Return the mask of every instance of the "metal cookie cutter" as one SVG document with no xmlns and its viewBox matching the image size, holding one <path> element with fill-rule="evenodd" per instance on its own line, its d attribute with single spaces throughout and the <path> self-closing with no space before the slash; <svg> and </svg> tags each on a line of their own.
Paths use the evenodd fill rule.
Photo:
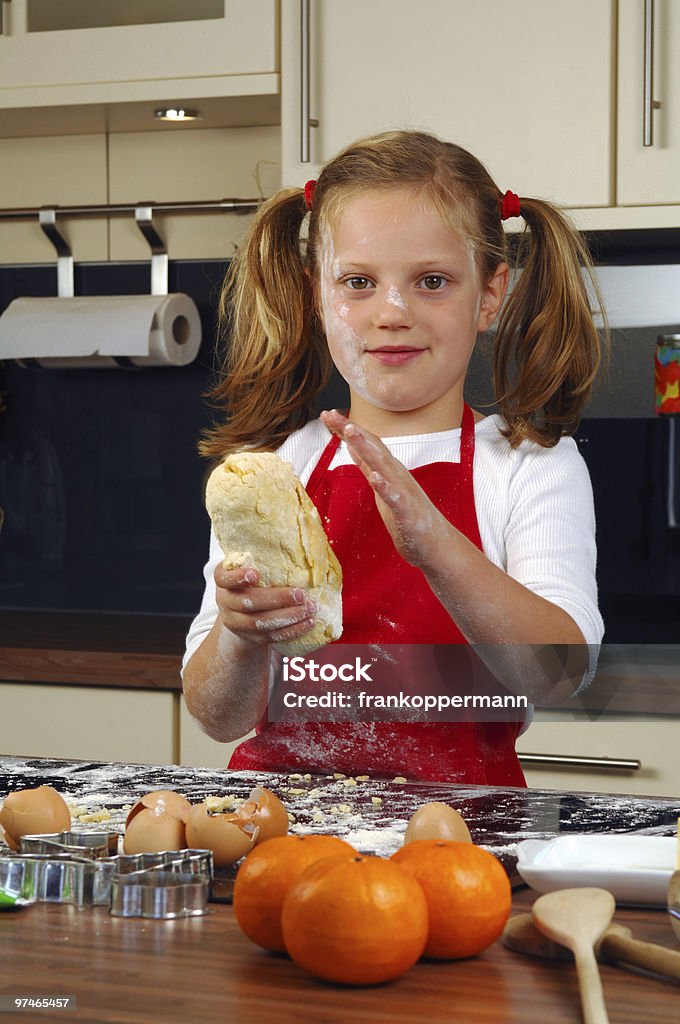
<svg viewBox="0 0 680 1024">
<path fill-rule="evenodd" d="M 205 913 L 213 870 L 212 851 L 189 849 L 132 855 L 101 856 L 109 846 L 109 840 L 117 839 L 117 833 L 60 833 L 55 835 L 23 837 L 21 853 L 0 858 L 0 891 L 18 903 L 50 902 L 70 904 L 79 907 L 100 905 L 109 906 L 111 912 L 120 916 L 171 917 L 190 916 Z M 86 856 L 77 856 L 76 851 L 86 850 Z M 114 901 L 114 894 L 119 888 L 122 894 Z M 176 878 L 187 880 L 181 887 Z"/>
<path fill-rule="evenodd" d="M 116 875 L 112 884 L 110 913 L 114 916 L 171 919 L 206 914 L 210 881 L 207 875 L 152 868 L 147 870 Z"/>
<path fill-rule="evenodd" d="M 212 879 L 213 873 L 213 859 L 211 850 L 203 849 L 182 849 L 182 850 L 120 855 L 116 858 L 116 873 L 122 875 L 154 869 L 164 868 L 176 872 L 205 875 Z"/>
<path fill-rule="evenodd" d="M 79 907 L 109 904 L 113 866 L 103 861 L 97 862 L 87 858 L 76 858 L 66 855 L 22 854 L 0 858 L 0 890 L 24 903 L 49 902 L 70 904 Z"/>
<path fill-rule="evenodd" d="M 94 860 L 111 857 L 117 854 L 119 836 L 117 832 L 81 832 L 65 831 L 60 833 L 23 836 L 20 841 L 21 853 L 46 854 L 51 855 L 65 853 L 72 857 L 80 857 Z"/>
</svg>

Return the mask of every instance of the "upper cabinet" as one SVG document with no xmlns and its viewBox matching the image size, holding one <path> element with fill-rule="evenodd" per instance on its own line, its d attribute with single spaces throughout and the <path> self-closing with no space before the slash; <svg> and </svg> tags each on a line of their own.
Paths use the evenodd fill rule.
<svg viewBox="0 0 680 1024">
<path fill-rule="evenodd" d="M 14 0 L 2 3 L 2 32 L 0 39 L 0 131 L 3 135 L 48 133 L 51 113 L 52 131 L 138 130 L 129 119 L 116 125 L 117 104 L 125 104 L 125 112 L 132 115 L 135 103 L 185 103 L 194 99 L 233 100 L 231 124 L 278 122 L 278 0 L 97 0 L 96 4 L 88 0 Z M 107 122 L 73 121 L 75 108 L 92 111 L 98 107 L 106 113 Z M 246 101 L 277 96 L 275 114 L 271 105 Z"/>
<path fill-rule="evenodd" d="M 617 202 L 622 205 L 679 204 L 680 198 L 680 2 L 672 0 L 620 0 L 618 33 L 619 51 L 618 76 L 618 187 Z M 651 129 L 644 138 L 646 120 Z"/>
<path fill-rule="evenodd" d="M 430 0 L 425 4 L 407 0 L 312 0 L 308 42 L 302 27 L 303 0 L 282 0 L 282 184 L 299 185 L 317 173 L 320 164 L 358 136 L 392 128 L 422 128 L 463 145 L 484 161 L 501 189 L 511 188 L 520 194 L 552 198 L 571 207 L 609 206 L 614 200 L 611 169 L 613 162 L 614 0 L 571 0 L 567 6 L 529 0 L 500 3 L 496 0 Z M 303 162 L 303 85 L 308 61 L 310 89 L 309 117 L 318 124 L 309 129 L 309 162 Z"/>
</svg>

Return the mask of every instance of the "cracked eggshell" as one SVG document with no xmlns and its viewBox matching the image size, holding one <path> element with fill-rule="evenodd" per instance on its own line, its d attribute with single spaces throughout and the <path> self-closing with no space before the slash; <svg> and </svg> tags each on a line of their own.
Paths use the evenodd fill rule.
<svg viewBox="0 0 680 1024">
<path fill-rule="evenodd" d="M 157 813 L 166 813 L 185 824 L 191 810 L 191 804 L 187 799 L 174 791 L 162 790 L 155 790 L 144 795 L 133 805 L 126 819 L 126 829 L 137 814 L 145 808 L 153 810 Z"/>
<path fill-rule="evenodd" d="M 190 848 L 212 849 L 214 865 L 218 867 L 229 866 L 242 858 L 252 847 L 257 840 L 259 831 L 250 818 L 233 813 L 209 813 L 205 802 L 192 806 L 186 825 L 186 837 Z"/>
<path fill-rule="evenodd" d="M 126 828 L 123 844 L 125 854 L 131 854 L 180 850 L 186 848 L 185 824 L 172 815 L 157 808 L 150 808 L 142 806 L 129 822 Z"/>
<path fill-rule="evenodd" d="M 466 823 L 458 811 L 448 805 L 441 802 L 431 802 L 423 805 L 413 814 L 408 823 L 404 838 L 404 844 L 422 840 L 452 840 L 462 842 L 471 842 L 470 832 Z"/>
<path fill-rule="evenodd" d="M 259 830 L 257 841 L 259 843 L 273 837 L 287 834 L 289 829 L 290 821 L 287 810 L 279 798 L 272 792 L 266 789 L 258 787 L 253 789 L 248 798 L 235 812 L 238 817 L 257 826 Z"/>
<path fill-rule="evenodd" d="M 23 835 L 50 834 L 71 830 L 71 815 L 63 797 L 51 786 L 41 786 L 34 789 L 19 790 L 8 795 L 0 811 L 0 823 L 4 830 L 4 838 L 12 850 L 18 852 L 20 847 L 19 842 Z"/>
</svg>

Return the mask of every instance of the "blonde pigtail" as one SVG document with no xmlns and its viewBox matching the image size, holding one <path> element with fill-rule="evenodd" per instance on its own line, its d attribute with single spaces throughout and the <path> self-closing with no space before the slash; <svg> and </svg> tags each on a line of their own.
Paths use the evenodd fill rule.
<svg viewBox="0 0 680 1024">
<path fill-rule="evenodd" d="M 243 448 L 273 450 L 310 418 L 313 399 L 329 379 L 331 368 L 330 359 L 315 311 L 312 287 L 301 242 L 301 226 L 307 210 L 302 189 L 287 189 L 278 193 L 258 210 L 247 237 L 232 262 L 220 295 L 219 333 L 226 352 L 217 382 L 207 396 L 221 412 L 221 422 L 206 431 L 198 449 L 206 457 L 218 457 Z"/>
<path fill-rule="evenodd" d="M 517 259 L 522 271 L 504 307 L 499 320 L 494 361 L 494 383 L 500 410 L 508 425 L 506 435 L 514 448 L 526 437 L 545 447 L 553 447 L 562 436 L 574 433 L 578 426 L 582 409 L 589 398 L 601 359 L 602 343 L 595 325 L 584 274 L 591 274 L 592 292 L 605 323 L 604 339 L 607 344 L 606 317 L 592 273 L 588 250 L 580 236 L 554 206 L 542 200 L 520 198 L 521 212 L 529 230 L 521 236 Z"/>
</svg>

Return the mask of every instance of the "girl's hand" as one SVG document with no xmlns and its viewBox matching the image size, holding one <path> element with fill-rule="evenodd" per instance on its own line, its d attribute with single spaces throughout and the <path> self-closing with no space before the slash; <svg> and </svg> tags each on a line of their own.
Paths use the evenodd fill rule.
<svg viewBox="0 0 680 1024">
<path fill-rule="evenodd" d="M 216 598 L 221 620 L 225 627 L 244 641 L 256 644 L 268 644 L 296 639 L 302 636 L 312 628 L 317 609 L 315 603 L 307 598 L 301 588 L 259 586 L 259 575 L 254 567 L 246 567 L 230 570 L 219 565 L 215 570 Z"/>
<path fill-rule="evenodd" d="M 336 410 L 320 413 L 323 423 L 347 444 L 351 458 L 362 471 L 374 492 L 378 509 L 400 555 L 409 563 L 423 569 L 437 560 L 437 539 L 442 529 L 450 526 L 413 477 L 377 436 L 351 422 Z"/>
</svg>

